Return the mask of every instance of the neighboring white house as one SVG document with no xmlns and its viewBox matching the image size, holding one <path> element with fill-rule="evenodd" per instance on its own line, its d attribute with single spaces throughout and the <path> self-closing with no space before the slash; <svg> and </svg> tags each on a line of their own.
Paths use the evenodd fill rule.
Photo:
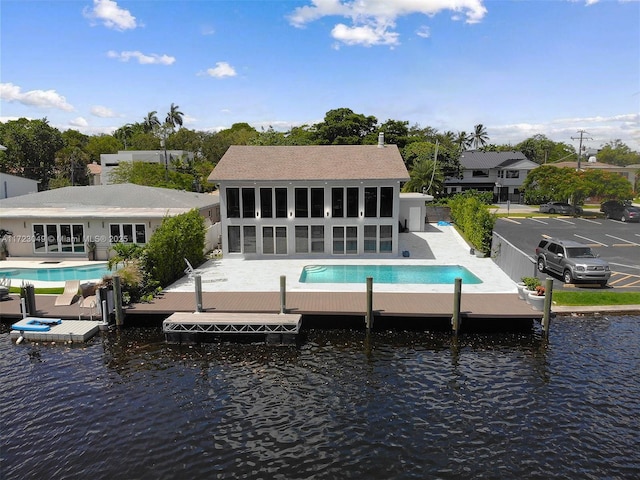
<svg viewBox="0 0 640 480">
<path fill-rule="evenodd" d="M 8 198 L 27 194 L 37 192 L 39 181 L 5 173 L 0 173 L 0 198 Z"/>
<path fill-rule="evenodd" d="M 245 257 L 330 255 L 335 256 L 369 255 L 374 256 L 397 255 L 399 228 L 407 219 L 422 230 L 424 226 L 424 212 L 414 209 L 415 221 L 409 219 L 411 208 L 407 207 L 404 219 L 400 213 L 400 188 L 402 183 L 410 179 L 397 145 L 384 145 L 383 136 L 376 145 L 288 146 L 231 146 L 209 176 L 209 181 L 218 184 L 220 196 L 223 253 Z M 424 196 L 421 201 L 422 207 L 428 196 Z"/>
<path fill-rule="evenodd" d="M 111 183 L 110 176 L 112 170 L 123 162 L 134 162 L 157 163 L 163 164 L 170 169 L 173 159 L 182 159 L 193 160 L 195 154 L 182 150 L 156 150 L 142 151 L 127 150 L 120 151 L 116 154 L 100 154 L 100 161 L 101 168 L 100 175 L 100 181 L 103 186 Z"/>
<path fill-rule="evenodd" d="M 12 235 L 5 237 L 9 253 L 12 257 L 48 257 L 87 258 L 87 242 L 96 242 L 97 259 L 105 260 L 109 258 L 111 246 L 117 242 L 145 244 L 166 216 L 171 216 L 197 209 L 204 218 L 208 228 L 207 251 L 217 247 L 220 231 L 215 225 L 219 220 L 219 196 L 129 184 L 115 184 L 103 186 L 72 186 L 0 200 L 0 228 L 10 231 Z"/>
<path fill-rule="evenodd" d="M 486 191 L 494 193 L 494 201 L 501 202 L 521 202 L 521 188 L 529 172 L 540 165 L 527 159 L 523 153 L 514 151 L 502 152 L 487 152 L 472 150 L 463 152 L 460 157 L 461 173 L 460 177 L 445 178 L 445 190 L 449 194 L 470 190 Z"/>
</svg>

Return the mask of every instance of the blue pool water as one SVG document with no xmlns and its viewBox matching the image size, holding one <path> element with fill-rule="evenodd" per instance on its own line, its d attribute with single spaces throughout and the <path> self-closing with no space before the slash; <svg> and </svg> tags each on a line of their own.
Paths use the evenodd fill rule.
<svg viewBox="0 0 640 480">
<path fill-rule="evenodd" d="M 302 283 L 366 283 L 366 277 L 373 277 L 374 283 L 400 284 L 453 284 L 456 278 L 462 278 L 463 284 L 478 284 L 482 282 L 478 277 L 462 266 L 420 265 L 311 265 L 304 267 L 299 280 Z"/>
<path fill-rule="evenodd" d="M 90 280 L 99 279 L 110 273 L 105 264 L 95 265 L 77 267 L 43 268 L 0 268 L 0 277 L 7 277 L 14 279 L 37 281 L 41 281 L 62 282 L 68 280 Z"/>
</svg>

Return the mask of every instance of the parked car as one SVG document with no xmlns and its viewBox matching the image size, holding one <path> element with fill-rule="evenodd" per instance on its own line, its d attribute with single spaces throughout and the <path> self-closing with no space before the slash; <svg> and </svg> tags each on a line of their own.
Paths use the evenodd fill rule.
<svg viewBox="0 0 640 480">
<path fill-rule="evenodd" d="M 553 214 L 557 213 L 571 215 L 575 213 L 582 213 L 582 207 L 575 207 L 567 203 L 561 202 L 548 202 L 539 206 L 539 211 L 542 213 L 548 213 Z"/>
<path fill-rule="evenodd" d="M 605 214 L 605 218 L 609 218 L 619 220 L 623 222 L 640 222 L 640 208 L 631 205 L 630 203 L 613 200 L 602 203 L 601 206 L 600 211 Z"/>
<path fill-rule="evenodd" d="M 591 282 L 599 283 L 603 287 L 608 283 L 611 273 L 608 263 L 595 254 L 589 246 L 578 242 L 548 238 L 541 241 L 536 249 L 537 265 L 539 271 L 543 273 L 547 271 L 562 276 L 564 283 Z"/>
</svg>

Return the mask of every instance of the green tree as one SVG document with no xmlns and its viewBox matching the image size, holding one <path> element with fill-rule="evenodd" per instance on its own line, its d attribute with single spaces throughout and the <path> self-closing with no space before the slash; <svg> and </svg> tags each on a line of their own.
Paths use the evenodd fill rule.
<svg viewBox="0 0 640 480">
<path fill-rule="evenodd" d="M 624 143 L 620 140 L 616 139 L 604 145 L 597 154 L 597 161 L 613 165 L 624 166 L 640 164 L 640 153 L 633 151 Z"/>
<path fill-rule="evenodd" d="M 119 140 L 123 145 L 126 151 L 129 143 L 130 145 L 130 140 L 133 136 L 135 132 L 134 125 L 129 122 L 116 130 L 112 135 Z"/>
<path fill-rule="evenodd" d="M 471 140 L 469 134 L 468 135 L 466 131 L 461 131 L 457 133 L 455 137 L 454 142 L 458 147 L 460 151 L 464 151 L 465 150 L 470 146 L 471 146 Z"/>
<path fill-rule="evenodd" d="M 100 134 L 102 135 L 91 136 L 88 141 L 85 150 L 89 156 L 89 162 L 93 162 L 100 163 L 100 154 L 113 154 L 117 153 L 121 146 L 120 141 L 112 135 Z"/>
<path fill-rule="evenodd" d="M 154 232 L 146 246 L 145 251 L 141 258 L 143 269 L 153 280 L 158 282 L 163 287 L 168 285 L 183 275 L 186 265 L 184 261 L 185 257 L 195 267 L 204 261 L 204 249 L 205 229 L 204 220 L 196 209 L 186 213 L 171 217 L 165 217 L 158 229 Z"/>
<path fill-rule="evenodd" d="M 436 158 L 436 142 L 416 141 L 407 145 L 401 152 L 405 164 L 410 171 L 413 167 L 413 164 L 420 159 L 429 159 L 435 161 L 444 178 L 457 176 L 460 170 L 460 166 L 459 162 L 460 152 L 455 144 L 442 145 L 438 144 Z"/>
<path fill-rule="evenodd" d="M 183 116 L 184 116 L 183 112 L 179 111 L 179 107 L 173 103 L 171 103 L 170 109 L 165 120 L 165 124 L 170 125 L 173 130 L 177 126 L 182 128 L 183 122 Z"/>
<path fill-rule="evenodd" d="M 134 243 L 116 243 L 110 249 L 116 254 L 109 259 L 107 265 L 109 270 L 114 270 L 112 269 L 121 263 L 126 267 L 135 260 L 139 259 L 143 251 L 143 247 Z"/>
<path fill-rule="evenodd" d="M 64 139 L 60 131 L 50 126 L 47 119 L 37 120 L 28 120 L 24 118 L 0 124 L 0 144 L 4 145 L 7 149 L 0 158 L 0 171 L 40 181 L 43 189 L 48 188 L 49 181 L 54 176 L 56 152 L 64 146 Z"/>
<path fill-rule="evenodd" d="M 317 143 L 324 145 L 359 145 L 364 143 L 364 139 L 368 136 L 375 135 L 377 120 L 374 116 L 367 116 L 355 113 L 351 110 L 347 108 L 341 108 L 328 111 L 325 115 L 324 121 L 315 125 Z"/>
<path fill-rule="evenodd" d="M 389 119 L 381 125 L 378 130 L 384 133 L 385 143 L 390 144 L 397 145 L 400 150 L 405 147 L 409 141 L 409 121 L 398 121 Z"/>
<path fill-rule="evenodd" d="M 89 155 L 78 146 L 67 146 L 57 152 L 55 176 L 50 182 L 49 188 L 58 188 L 66 186 L 83 185 L 89 185 L 89 178 L 87 165 L 89 161 Z"/>
<path fill-rule="evenodd" d="M 194 191 L 194 179 L 192 174 L 177 172 L 172 170 L 166 171 L 164 164 L 157 163 L 137 162 L 121 162 L 118 166 L 113 168 L 110 175 L 110 181 L 113 183 L 131 183 L 140 185 L 176 189 L 190 191 Z"/>
<path fill-rule="evenodd" d="M 484 146 L 488 143 L 489 139 L 486 129 L 482 124 L 478 124 L 474 126 L 474 130 L 471 135 L 471 143 L 475 149 L 479 149 L 479 148 Z"/>
<path fill-rule="evenodd" d="M 570 145 L 560 142 L 554 142 L 541 134 L 537 134 L 515 145 L 514 149 L 522 153 L 530 160 L 539 164 L 551 163 L 561 161 L 566 161 L 575 155 L 575 149 Z"/>
<path fill-rule="evenodd" d="M 420 158 L 414 162 L 410 174 L 410 180 L 403 185 L 402 192 L 420 192 L 429 194 L 434 196 L 443 191 L 444 177 L 441 170 L 433 160 L 426 158 Z"/>
</svg>

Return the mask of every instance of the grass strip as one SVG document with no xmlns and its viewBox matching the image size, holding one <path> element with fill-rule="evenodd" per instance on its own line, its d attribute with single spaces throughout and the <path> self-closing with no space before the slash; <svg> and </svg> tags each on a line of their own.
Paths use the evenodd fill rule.
<svg viewBox="0 0 640 480">
<path fill-rule="evenodd" d="M 35 294 L 54 294 L 58 295 L 63 293 L 65 287 L 51 287 L 47 288 L 35 288 L 34 290 Z M 15 294 L 20 294 L 20 287 L 10 287 L 10 293 Z"/>
<path fill-rule="evenodd" d="M 566 306 L 600 306 L 623 305 L 640 305 L 640 292 L 621 292 L 599 291 L 581 291 L 577 292 L 561 291 L 553 291 L 553 300 L 555 304 Z"/>
</svg>

